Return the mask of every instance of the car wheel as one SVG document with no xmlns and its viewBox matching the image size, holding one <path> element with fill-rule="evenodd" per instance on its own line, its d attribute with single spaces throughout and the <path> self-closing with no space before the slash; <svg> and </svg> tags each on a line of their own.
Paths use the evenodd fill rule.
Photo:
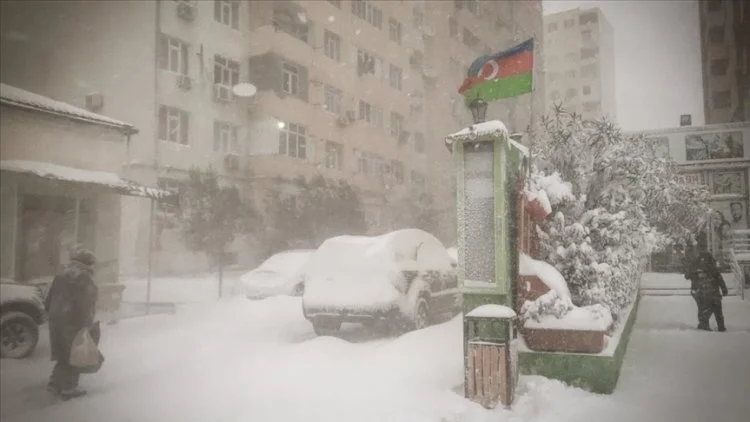
<svg viewBox="0 0 750 422">
<path fill-rule="evenodd" d="M 304 283 L 300 283 L 296 285 L 293 291 L 293 295 L 296 296 L 302 296 L 304 293 Z"/>
<path fill-rule="evenodd" d="M 0 355 L 4 358 L 10 358 L 19 359 L 27 357 L 34 351 L 39 339 L 39 331 L 38 326 L 32 317 L 22 312 L 8 312 L 0 317 Z"/>
<path fill-rule="evenodd" d="M 424 297 L 419 297 L 416 304 L 414 316 L 412 322 L 414 330 L 418 330 L 424 328 L 428 326 L 430 321 L 429 306 L 427 299 Z"/>
<path fill-rule="evenodd" d="M 326 335 L 339 330 L 341 326 L 341 321 L 333 319 L 325 318 L 317 318 L 312 320 L 312 323 L 314 331 L 317 335 Z"/>
</svg>

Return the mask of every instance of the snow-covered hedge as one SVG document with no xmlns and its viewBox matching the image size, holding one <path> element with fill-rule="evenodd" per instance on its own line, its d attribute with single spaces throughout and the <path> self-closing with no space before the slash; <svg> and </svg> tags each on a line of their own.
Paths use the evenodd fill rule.
<svg viewBox="0 0 750 422">
<path fill-rule="evenodd" d="M 691 241 L 710 215 L 709 194 L 704 186 L 688 184 L 678 179 L 675 162 L 657 157 L 654 141 L 641 137 L 626 137 L 612 124 L 606 121 L 586 122 L 576 115 L 568 113 L 558 107 L 553 115 L 544 119 L 541 132 L 534 136 L 534 157 L 547 162 L 546 170 L 533 169 L 531 189 L 543 189 L 549 198 L 552 214 L 538 231 L 542 259 L 555 266 L 567 281 L 574 305 L 583 306 L 601 304 L 610 309 L 615 317 L 631 302 L 647 257 L 670 243 Z"/>
</svg>

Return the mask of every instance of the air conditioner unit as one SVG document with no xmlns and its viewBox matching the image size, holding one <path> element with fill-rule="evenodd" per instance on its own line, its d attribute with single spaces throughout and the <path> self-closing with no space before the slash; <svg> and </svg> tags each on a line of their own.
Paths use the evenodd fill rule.
<svg viewBox="0 0 750 422">
<path fill-rule="evenodd" d="M 224 160 L 224 164 L 226 169 L 230 171 L 234 171 L 238 169 L 239 167 L 239 159 L 237 155 L 232 153 L 229 153 L 225 155 Z"/>
<path fill-rule="evenodd" d="M 186 75 L 179 75 L 177 78 L 177 84 L 178 88 L 179 88 L 186 91 L 191 89 L 192 87 L 192 81 L 190 77 Z"/>
<path fill-rule="evenodd" d="M 337 121 L 337 125 L 340 127 L 345 127 L 349 126 L 350 123 L 348 119 L 343 115 L 342 115 L 338 117 Z"/>
<path fill-rule="evenodd" d="M 233 96 L 231 88 L 229 86 L 218 84 L 214 84 L 214 99 L 219 102 L 230 102 Z"/>
<path fill-rule="evenodd" d="M 102 109 L 104 104 L 103 103 L 103 95 L 100 93 L 94 93 L 86 95 L 85 100 L 85 108 L 91 111 L 96 112 Z"/>
<path fill-rule="evenodd" d="M 191 1 L 187 1 L 183 0 L 178 2 L 177 7 L 177 15 L 182 19 L 188 21 L 193 21 L 196 16 L 196 5 Z"/>
</svg>

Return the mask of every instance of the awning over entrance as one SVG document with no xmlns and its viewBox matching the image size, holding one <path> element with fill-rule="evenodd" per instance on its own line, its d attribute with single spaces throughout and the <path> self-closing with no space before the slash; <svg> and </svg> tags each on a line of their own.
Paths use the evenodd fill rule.
<svg viewBox="0 0 750 422">
<path fill-rule="evenodd" d="M 4 171 L 27 174 L 47 179 L 95 185 L 105 188 L 122 195 L 144 197 L 156 200 L 165 200 L 174 199 L 174 194 L 168 191 L 144 186 L 121 178 L 115 173 L 81 169 L 49 163 L 21 160 L 1 160 L 0 165 L 0 171 Z"/>
</svg>

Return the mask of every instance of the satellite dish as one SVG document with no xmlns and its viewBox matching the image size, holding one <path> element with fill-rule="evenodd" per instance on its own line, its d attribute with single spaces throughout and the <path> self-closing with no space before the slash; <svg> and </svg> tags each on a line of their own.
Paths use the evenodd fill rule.
<svg viewBox="0 0 750 422">
<path fill-rule="evenodd" d="M 233 86 L 233 92 L 235 96 L 242 97 L 251 97 L 256 94 L 257 88 L 253 84 L 249 83 L 240 83 Z"/>
</svg>

